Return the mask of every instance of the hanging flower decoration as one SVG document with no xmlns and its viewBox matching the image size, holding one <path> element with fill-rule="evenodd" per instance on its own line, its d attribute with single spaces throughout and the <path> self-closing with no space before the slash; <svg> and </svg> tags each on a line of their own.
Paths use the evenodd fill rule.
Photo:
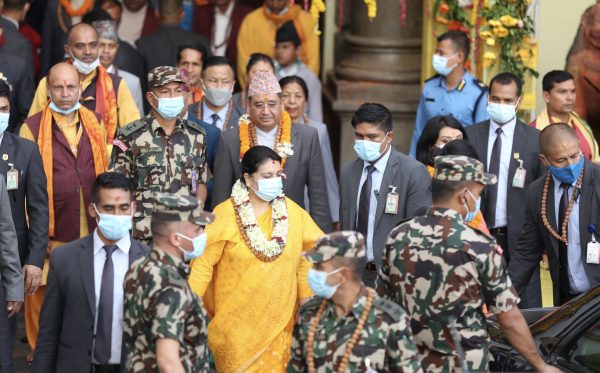
<svg viewBox="0 0 600 373">
<path fill-rule="evenodd" d="M 481 10 L 481 15 L 484 23 L 479 33 L 479 38 L 485 41 L 487 46 L 496 48 L 497 53 L 490 51 L 484 53 L 484 64 L 488 67 L 499 63 L 499 70 L 511 72 L 523 79 L 526 74 L 537 77 L 539 73 L 528 65 L 533 55 L 532 46 L 534 46 L 534 22 L 528 14 L 528 7 L 532 0 L 506 0 L 501 1 L 490 1 Z"/>
<path fill-rule="evenodd" d="M 461 0 L 436 0 L 433 7 L 433 17 L 436 22 L 448 26 L 448 30 L 459 30 L 468 33 L 471 26 L 471 22 L 467 13 L 466 8 L 473 5 L 465 6 Z"/>
<path fill-rule="evenodd" d="M 313 19 L 315 26 L 316 31 L 315 31 L 317 35 L 321 35 L 321 31 L 319 29 L 319 25 L 320 13 L 324 13 L 326 10 L 326 6 L 323 0 L 312 0 L 312 2 L 310 6 L 309 13 Z M 306 2 L 304 6 L 307 6 Z"/>
</svg>

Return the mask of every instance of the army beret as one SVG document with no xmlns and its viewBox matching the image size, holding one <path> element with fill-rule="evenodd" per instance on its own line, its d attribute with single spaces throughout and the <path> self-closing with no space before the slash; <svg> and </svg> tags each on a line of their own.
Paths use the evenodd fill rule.
<svg viewBox="0 0 600 373">
<path fill-rule="evenodd" d="M 485 185 L 492 185 L 496 183 L 497 179 L 496 175 L 485 173 L 483 163 L 475 159 L 469 157 L 457 155 L 448 155 L 444 156 L 439 156 L 435 158 L 433 179 L 443 181 L 454 181 L 458 182 L 465 181 L 471 181 L 478 182 Z"/>
<path fill-rule="evenodd" d="M 156 193 L 153 208 L 153 216 L 155 215 L 167 221 L 189 221 L 200 226 L 204 226 L 214 221 L 214 214 L 204 211 L 200 202 L 194 196 L 185 196 L 168 193 Z"/>
<path fill-rule="evenodd" d="M 365 241 L 364 237 L 361 233 L 353 231 L 341 231 L 329 234 L 328 234 L 319 239 L 316 244 L 315 248 L 304 254 L 307 260 L 313 263 L 320 263 L 336 257 L 351 258 L 362 258 L 366 256 L 365 247 Z"/>
</svg>

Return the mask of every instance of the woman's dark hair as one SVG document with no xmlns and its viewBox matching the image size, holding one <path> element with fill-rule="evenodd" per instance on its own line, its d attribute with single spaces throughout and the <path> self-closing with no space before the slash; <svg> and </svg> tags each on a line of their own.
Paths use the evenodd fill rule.
<svg viewBox="0 0 600 373">
<path fill-rule="evenodd" d="M 264 54 L 260 53 L 253 53 L 250 57 L 247 64 L 246 69 L 246 74 L 248 73 L 255 64 L 262 61 L 268 63 L 273 69 L 274 72 L 275 70 L 275 66 L 273 61 L 272 58 Z"/>
<path fill-rule="evenodd" d="M 443 116 L 436 116 L 428 121 L 417 143 L 416 150 L 416 159 L 423 164 L 433 166 L 433 157 L 439 155 L 439 152 L 434 149 L 433 153 L 438 153 L 433 155 L 431 151 L 438 138 L 440 130 L 444 127 L 450 127 L 461 131 L 465 140 L 467 137 L 466 132 L 461 124 L 457 119 L 450 115 Z"/>
<path fill-rule="evenodd" d="M 469 157 L 480 161 L 480 158 L 475 149 L 467 140 L 462 139 L 459 139 L 448 142 L 441 151 L 439 155 L 461 155 Z"/>
<path fill-rule="evenodd" d="M 305 97 L 305 101 L 308 102 L 309 94 L 308 88 L 305 81 L 301 77 L 297 76 L 293 75 L 295 76 L 290 76 L 282 78 L 279 82 L 281 88 L 283 91 L 283 88 L 289 84 L 294 83 L 296 83 L 301 86 L 302 89 Z"/>
<path fill-rule="evenodd" d="M 240 177 L 240 181 L 244 182 L 244 174 L 251 174 L 255 173 L 262 164 L 269 160 L 280 162 L 282 161 L 282 158 L 274 151 L 270 148 L 265 146 L 258 145 L 249 149 L 244 155 L 241 162 L 242 168 L 242 173 Z"/>
</svg>

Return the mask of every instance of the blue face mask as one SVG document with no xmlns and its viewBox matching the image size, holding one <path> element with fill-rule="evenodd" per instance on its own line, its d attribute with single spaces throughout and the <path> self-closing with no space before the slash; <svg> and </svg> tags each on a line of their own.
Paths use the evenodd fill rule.
<svg viewBox="0 0 600 373">
<path fill-rule="evenodd" d="M 468 188 L 467 191 L 470 197 L 474 200 L 476 200 L 476 204 L 475 209 L 474 211 L 470 211 L 467 204 L 465 202 L 464 204 L 465 210 L 466 208 L 467 213 L 466 217 L 464 219 L 466 224 L 472 221 L 473 221 L 477 213 L 480 209 L 481 201 L 481 196 L 477 199 L 475 199 L 475 198 Z"/>
<path fill-rule="evenodd" d="M 0 135 L 4 133 L 6 130 L 9 124 L 9 120 L 10 114 L 8 113 L 0 113 Z"/>
<path fill-rule="evenodd" d="M 327 277 L 338 272 L 343 268 L 339 268 L 329 273 L 313 269 L 310 269 L 308 273 L 308 279 L 309 285 L 312 291 L 318 296 L 323 298 L 330 299 L 335 293 L 340 284 L 333 286 L 327 284 Z"/>
<path fill-rule="evenodd" d="M 171 97 L 159 98 L 153 93 L 152 93 L 158 101 L 158 106 L 156 109 L 161 116 L 166 119 L 173 119 L 180 115 L 185 105 L 184 98 L 180 96 L 181 97 Z"/>
<path fill-rule="evenodd" d="M 563 183 L 566 183 L 571 185 L 576 181 L 580 174 L 583 168 L 584 164 L 584 159 L 582 155 L 580 155 L 580 159 L 578 163 L 569 165 L 564 167 L 554 167 L 548 164 L 548 168 L 554 177 L 555 177 Z"/>
<path fill-rule="evenodd" d="M 448 60 L 456 55 L 456 54 L 452 56 L 448 57 L 446 57 L 436 54 L 434 54 L 432 58 L 432 66 L 435 71 L 439 74 L 443 76 L 446 76 L 452 72 L 453 70 L 457 65 L 458 64 L 454 64 L 450 66 L 446 66 L 448 65 Z"/>
<path fill-rule="evenodd" d="M 94 204 L 94 208 L 98 216 L 98 226 L 103 236 L 109 240 L 113 241 L 117 241 L 124 237 L 128 234 L 132 227 L 132 215 L 122 215 L 104 214 L 100 213 Z"/>
<path fill-rule="evenodd" d="M 379 158 L 381 154 L 380 150 L 381 144 L 385 141 L 385 137 L 382 142 L 376 142 L 364 140 L 355 140 L 354 149 L 358 156 L 360 158 L 365 161 L 369 162 L 373 162 Z"/>
<path fill-rule="evenodd" d="M 262 179 L 259 180 L 255 179 L 258 183 L 258 190 L 253 189 L 257 196 L 267 202 L 270 202 L 274 199 L 281 194 L 283 186 L 282 179 L 281 177 L 274 177 L 276 178 Z"/>
<path fill-rule="evenodd" d="M 50 105 L 50 109 L 53 111 L 63 115 L 68 115 L 80 109 L 81 105 L 79 101 L 77 101 L 75 105 L 72 107 L 68 109 L 63 109 L 59 108 L 51 99 Z"/>
<path fill-rule="evenodd" d="M 205 249 L 207 241 L 207 235 L 205 231 L 203 233 L 194 238 L 190 238 L 180 233 L 175 233 L 179 236 L 187 240 L 192 242 L 193 248 L 191 252 L 179 247 L 179 249 L 183 252 L 184 256 L 184 261 L 187 262 L 191 261 L 193 259 L 200 257 L 203 253 Z"/>
</svg>

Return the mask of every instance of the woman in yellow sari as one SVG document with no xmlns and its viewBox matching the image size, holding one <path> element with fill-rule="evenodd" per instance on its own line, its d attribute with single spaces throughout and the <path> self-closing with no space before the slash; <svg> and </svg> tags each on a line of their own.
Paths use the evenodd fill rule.
<svg viewBox="0 0 600 373">
<path fill-rule="evenodd" d="M 312 265 L 302 256 L 302 252 L 311 249 L 323 233 L 304 210 L 282 194 L 281 158 L 269 147 L 257 146 L 247 151 L 242 160 L 242 178 L 232 187 L 232 197 L 214 208 L 215 221 L 206 228 L 209 239 L 205 253 L 191 264 L 190 286 L 201 297 L 211 318 L 208 328 L 208 341 L 218 372 L 284 372 L 288 361 L 294 322 L 298 306 L 306 301 L 312 294 L 307 281 L 307 274 Z"/>
</svg>

